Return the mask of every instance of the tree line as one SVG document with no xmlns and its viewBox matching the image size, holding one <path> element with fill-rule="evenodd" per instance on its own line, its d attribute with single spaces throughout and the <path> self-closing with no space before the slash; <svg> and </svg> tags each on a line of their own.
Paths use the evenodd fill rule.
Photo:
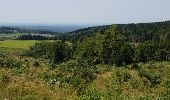
<svg viewBox="0 0 170 100">
<path fill-rule="evenodd" d="M 38 35 L 23 35 L 19 36 L 15 39 L 20 40 L 50 40 L 51 38 L 46 36 Z"/>
</svg>

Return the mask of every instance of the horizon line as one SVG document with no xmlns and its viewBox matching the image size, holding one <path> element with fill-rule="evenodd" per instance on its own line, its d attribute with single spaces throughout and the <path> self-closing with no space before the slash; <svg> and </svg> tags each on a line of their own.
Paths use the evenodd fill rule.
<svg viewBox="0 0 170 100">
<path fill-rule="evenodd" d="M 132 24 L 147 23 L 162 22 L 170 21 L 170 20 L 160 20 L 158 21 L 145 21 L 141 22 L 143 21 L 137 22 L 133 22 L 119 23 L 30 23 L 26 22 L 22 23 L 6 22 L 0 22 L 0 25 L 11 26 L 17 26 L 15 25 L 20 26 L 20 25 L 24 26 L 22 25 L 28 26 L 26 25 L 31 26 L 35 26 L 33 25 L 38 26 L 51 26 L 49 25 L 54 26 L 61 25 L 66 26 L 66 25 L 70 26 L 74 25 L 75 26 L 81 26 L 79 25 L 88 26 L 90 25 L 91 26 L 103 25 L 107 25 L 122 24 Z"/>
</svg>

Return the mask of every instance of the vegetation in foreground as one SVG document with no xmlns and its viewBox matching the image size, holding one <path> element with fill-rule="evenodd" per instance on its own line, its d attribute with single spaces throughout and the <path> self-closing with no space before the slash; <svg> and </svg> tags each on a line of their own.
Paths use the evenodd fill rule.
<svg viewBox="0 0 170 100">
<path fill-rule="evenodd" d="M 6 61 L 1 59 L 1 64 L 3 63 L 5 66 L 1 66 L 0 71 L 0 98 L 3 99 L 30 100 L 30 99 L 34 100 L 41 99 L 55 100 L 66 99 L 71 100 L 75 99 L 88 100 L 99 100 L 103 99 L 106 100 L 113 99 L 117 100 L 128 99 L 137 99 L 144 100 L 148 99 L 167 100 L 170 98 L 170 73 L 169 75 L 170 67 L 170 62 L 153 62 L 134 64 L 123 67 L 118 67 L 110 66 L 103 64 L 101 64 L 91 67 L 79 64 L 74 60 L 57 65 L 55 68 L 47 67 L 48 65 L 47 61 L 39 60 L 31 58 L 25 58 L 21 60 L 17 57 L 15 58 L 5 57 Z"/>
</svg>

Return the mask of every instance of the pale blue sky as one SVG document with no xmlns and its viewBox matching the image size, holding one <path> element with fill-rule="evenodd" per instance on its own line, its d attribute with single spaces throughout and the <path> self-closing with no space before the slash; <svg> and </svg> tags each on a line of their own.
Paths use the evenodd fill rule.
<svg viewBox="0 0 170 100">
<path fill-rule="evenodd" d="M 170 20 L 170 0 L 0 0 L 0 23 L 30 23 L 37 24 L 45 23 L 52 24 L 103 24 L 124 23 L 129 23 L 146 22 L 159 21 Z"/>
</svg>

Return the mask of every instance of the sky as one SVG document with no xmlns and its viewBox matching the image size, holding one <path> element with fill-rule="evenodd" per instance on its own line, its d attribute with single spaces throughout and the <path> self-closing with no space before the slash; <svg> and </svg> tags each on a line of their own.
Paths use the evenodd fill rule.
<svg viewBox="0 0 170 100">
<path fill-rule="evenodd" d="M 0 23 L 17 23 L 44 24 L 108 24 L 129 23 L 135 23 L 148 22 L 161 21 L 170 20 L 170 0 L 0 0 Z"/>
</svg>

